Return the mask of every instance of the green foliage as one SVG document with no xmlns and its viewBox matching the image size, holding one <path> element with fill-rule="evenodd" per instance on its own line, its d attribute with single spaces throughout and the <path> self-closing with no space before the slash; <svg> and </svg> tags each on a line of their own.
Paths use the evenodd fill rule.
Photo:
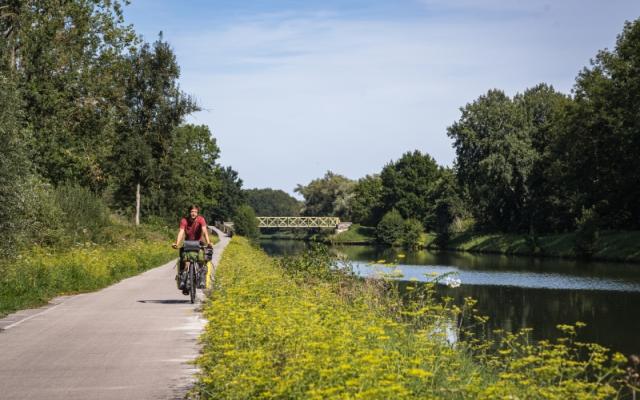
<svg viewBox="0 0 640 400">
<path fill-rule="evenodd" d="M 63 224 L 74 242 L 94 241 L 100 231 L 110 224 L 109 217 L 109 211 L 107 207 L 101 199 L 89 190 L 76 184 L 64 184 L 56 188 L 55 193 L 55 199 L 62 213 Z"/>
<path fill-rule="evenodd" d="M 0 11 L 4 17 L 0 19 L 7 29 L 2 32 L 8 34 L 2 53 L 3 69 L 15 80 L 24 111 L 21 123 L 32 128 L 31 153 L 37 172 L 54 184 L 69 181 L 77 181 L 94 189 L 102 189 L 106 186 L 105 164 L 113 142 L 114 115 L 121 104 L 123 55 L 137 40 L 130 26 L 123 23 L 120 1 L 103 0 L 89 1 L 12 1 Z"/>
<path fill-rule="evenodd" d="M 277 265 L 285 271 L 289 275 L 302 284 L 307 284 L 313 282 L 332 282 L 337 283 L 346 278 L 354 278 L 355 274 L 348 264 L 338 259 L 328 246 L 316 243 L 311 243 L 311 246 L 303 253 L 299 255 L 281 258 L 277 261 Z"/>
<path fill-rule="evenodd" d="M 24 141 L 24 133 L 19 123 L 20 117 L 19 99 L 16 95 L 16 86 L 4 76 L 0 74 L 0 142 L 5 147 L 0 153 L 0 234 L 4 238 L 0 243 L 0 258 L 8 256 L 18 240 L 19 220 L 15 217 L 25 212 L 24 193 L 26 189 L 26 178 L 30 172 L 31 166 L 26 154 L 26 147 Z"/>
<path fill-rule="evenodd" d="M 298 185 L 295 190 L 304 197 L 304 205 L 302 211 L 302 215 L 309 216 L 337 216 L 344 220 L 349 220 L 351 216 L 350 203 L 353 195 L 354 182 L 343 176 L 328 171 L 323 178 L 316 179 L 312 181 L 306 186 Z"/>
<path fill-rule="evenodd" d="M 597 206 L 602 226 L 615 229 L 637 229 L 640 225 L 640 188 L 635 177 L 640 169 L 640 161 L 635 156 L 640 150 L 640 142 L 636 139 L 640 105 L 640 98 L 636 95 L 640 87 L 640 19 L 626 23 L 614 49 L 599 52 L 589 68 L 585 68 L 577 77 L 573 99 L 556 92 L 549 86 L 542 84 L 510 98 L 500 91 L 494 89 L 462 109 L 462 118 L 448 129 L 449 136 L 453 138 L 457 156 L 456 163 L 458 178 L 471 195 L 474 215 L 481 227 L 510 232 L 555 232 L 573 229 L 583 210 Z"/>
<path fill-rule="evenodd" d="M 405 153 L 400 159 L 385 166 L 380 175 L 382 182 L 383 190 L 382 199 L 385 210 L 397 209 L 404 218 L 415 218 L 423 222 L 432 211 L 431 193 L 435 184 L 441 173 L 438 166 L 433 158 L 416 150 L 417 151 Z"/>
<path fill-rule="evenodd" d="M 242 189 L 242 181 L 239 177 L 237 172 L 228 166 L 228 167 L 216 169 L 216 177 L 219 186 L 215 196 L 218 202 L 210 214 L 209 219 L 221 221 L 228 221 L 233 218 L 236 208 L 246 202 L 245 195 Z"/>
<path fill-rule="evenodd" d="M 208 218 L 218 205 L 219 193 L 221 183 L 217 176 L 217 171 L 219 167 L 216 162 L 219 156 L 219 149 L 207 126 L 185 124 L 174 129 L 171 136 L 171 143 L 166 160 L 162 166 L 163 171 L 160 183 L 164 205 L 161 210 L 155 212 L 160 215 L 165 215 L 173 219 L 182 216 L 185 208 L 194 203 L 199 205 Z"/>
<path fill-rule="evenodd" d="M 599 235 L 599 230 L 601 222 L 599 215 L 595 208 L 588 209 L 583 209 L 581 217 L 576 222 L 577 229 L 575 235 L 575 253 L 580 257 L 587 258 L 591 258 L 594 254 L 596 250 L 596 245 Z"/>
<path fill-rule="evenodd" d="M 193 100 L 180 90 L 178 83 L 179 69 L 173 49 L 160 37 L 152 46 L 145 44 L 128 56 L 125 84 L 125 103 L 116 128 L 116 139 L 111 157 L 111 173 L 115 182 L 114 198 L 118 206 L 128 210 L 135 206 L 136 186 L 141 185 L 143 211 L 148 214 L 173 215 L 187 203 L 177 204 L 175 196 L 197 196 L 185 191 L 184 182 L 175 182 L 177 163 L 186 162 L 180 173 L 188 168 L 187 180 L 203 171 L 198 163 L 213 163 L 218 154 L 218 148 L 211 142 L 207 128 L 190 126 L 177 129 L 187 115 L 199 109 Z M 184 160 L 184 156 L 194 157 L 194 161 Z M 172 189 L 179 189 L 180 193 L 172 193 Z"/>
<path fill-rule="evenodd" d="M 432 214 L 427 221 L 427 225 L 433 228 L 436 234 L 436 242 L 439 247 L 445 247 L 450 239 L 452 232 L 461 231 L 460 223 L 468 216 L 467 207 L 455 178 L 454 172 L 448 169 L 444 169 L 441 176 L 436 183 L 432 195 L 434 202 L 434 209 Z"/>
<path fill-rule="evenodd" d="M 636 155 L 640 153 L 640 142 L 638 138 L 638 122 L 640 118 L 640 73 L 640 18 L 632 22 L 627 22 L 618 38 L 614 49 L 600 51 L 592 62 L 591 66 L 582 70 L 576 79 L 575 92 L 575 101 L 565 108 L 565 120 L 553 150 L 554 170 L 563 174 L 560 189 L 561 200 L 569 204 L 572 219 L 579 218 L 582 209 L 589 209 L 596 204 L 604 224 L 610 228 L 637 229 L 640 225 L 640 188 L 637 178 L 640 167 L 640 160 Z"/>
<path fill-rule="evenodd" d="M 238 207 L 233 218 L 234 228 L 234 232 L 240 235 L 252 239 L 256 239 L 259 235 L 258 220 L 257 222 L 255 211 L 248 205 L 245 204 Z"/>
<path fill-rule="evenodd" d="M 28 246 L 34 244 L 41 246 L 58 246 L 62 244 L 69 243 L 68 238 L 70 233 L 64 223 L 66 217 L 56 197 L 55 192 L 51 185 L 35 177 L 30 177 L 25 184 L 25 188 L 22 193 L 24 210 L 19 217 L 14 215 L 13 218 L 19 218 L 25 222 L 19 229 L 20 236 L 24 241 L 22 247 Z"/>
<path fill-rule="evenodd" d="M 404 234 L 405 222 L 401 214 L 395 209 L 393 209 L 386 213 L 376 227 L 376 236 L 380 242 L 389 245 L 395 245 L 400 243 Z"/>
<path fill-rule="evenodd" d="M 143 221 L 156 217 L 174 221 L 189 203 L 199 203 L 209 215 L 230 216 L 241 201 L 241 181 L 231 168 L 221 168 L 216 162 L 220 151 L 206 126 L 182 125 L 186 116 L 197 109 L 194 101 L 178 87 L 180 71 L 174 52 L 161 35 L 154 44 L 142 43 L 131 26 L 124 23 L 121 0 L 101 0 L 90 1 L 74 0 L 61 2 L 10 0 L 0 7 L 0 134 L 3 143 L 10 151 L 0 153 L 0 232 L 4 239 L 0 247 L 0 256 L 16 255 L 16 244 L 27 247 L 32 244 L 61 247 L 78 242 L 107 242 L 118 229 L 109 223 L 107 204 L 121 214 L 133 214 L 137 184 L 141 186 Z"/>
<path fill-rule="evenodd" d="M 353 190 L 353 195 L 351 198 L 349 206 L 351 210 L 353 222 L 368 226 L 376 226 L 383 214 L 384 206 L 382 199 L 383 193 L 383 187 L 382 180 L 379 175 L 368 175 L 358 180 Z"/>
<path fill-rule="evenodd" d="M 244 190 L 247 202 L 255 211 L 257 216 L 295 216 L 299 215 L 301 206 L 300 202 L 282 190 L 277 190 L 267 188 L 263 189 L 252 189 Z"/>
<path fill-rule="evenodd" d="M 543 103 L 554 101 L 558 95 L 551 88 L 541 85 L 511 99 L 498 89 L 490 91 L 462 109 L 462 117 L 448 129 L 448 134 L 454 141 L 457 156 L 456 163 L 458 178 L 468 191 L 473 201 L 475 214 L 480 223 L 488 227 L 505 231 L 517 231 L 529 226 L 532 203 L 531 192 L 531 177 L 535 166 L 541 156 L 534 145 L 534 139 L 538 141 L 537 147 L 544 148 L 548 140 L 538 127 L 546 123 L 553 108 Z M 535 97 L 537 101 L 532 101 L 530 97 Z"/>
<path fill-rule="evenodd" d="M 419 248 L 421 244 L 420 242 L 423 231 L 423 227 L 422 223 L 418 219 L 410 218 L 404 221 L 404 228 L 402 238 L 402 245 L 406 248 L 411 249 L 415 249 Z"/>
</svg>

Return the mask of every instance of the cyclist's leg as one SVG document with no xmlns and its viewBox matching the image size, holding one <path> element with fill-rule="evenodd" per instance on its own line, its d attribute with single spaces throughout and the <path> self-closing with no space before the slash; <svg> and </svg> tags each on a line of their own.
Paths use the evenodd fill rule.
<svg viewBox="0 0 640 400">
<path fill-rule="evenodd" d="M 178 289 L 180 289 L 180 276 L 182 268 L 183 262 L 183 250 L 181 247 L 179 250 L 179 257 L 176 268 L 176 274 L 175 279 Z"/>
<path fill-rule="evenodd" d="M 190 253 L 184 251 L 184 249 L 181 249 L 181 255 L 180 266 L 177 277 L 178 281 L 178 288 L 186 294 L 185 292 L 187 288 L 187 278 L 189 266 L 192 258 Z"/>
<path fill-rule="evenodd" d="M 197 253 L 191 252 L 185 252 L 183 257 L 184 261 L 184 265 L 180 276 L 181 280 L 181 289 L 183 290 L 183 294 L 188 294 L 188 278 L 189 266 L 197 260 Z"/>
</svg>

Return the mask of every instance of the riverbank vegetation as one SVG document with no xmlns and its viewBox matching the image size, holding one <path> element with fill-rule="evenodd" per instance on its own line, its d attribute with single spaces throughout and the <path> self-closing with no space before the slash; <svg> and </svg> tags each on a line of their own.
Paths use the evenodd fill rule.
<svg viewBox="0 0 640 400">
<path fill-rule="evenodd" d="M 207 327 L 203 337 L 204 351 L 196 362 L 201 371 L 193 394 L 194 398 L 364 398 L 368 399 L 455 398 L 495 399 L 508 397 L 533 399 L 552 398 L 612 398 L 618 395 L 625 384 L 620 364 L 627 360 L 620 355 L 612 355 L 600 346 L 580 343 L 575 340 L 575 326 L 561 326 L 567 337 L 556 342 L 543 341 L 534 347 L 526 340 L 526 332 L 498 335 L 494 342 L 472 334 L 484 318 L 473 313 L 474 303 L 470 298 L 458 306 L 436 296 L 433 284 L 422 288 L 410 284 L 403 299 L 398 296 L 389 282 L 357 279 L 346 269 L 336 269 L 328 252 L 319 250 L 297 258 L 272 259 L 240 237 L 235 237 L 224 253 L 217 272 L 213 298 L 206 306 Z"/>
<path fill-rule="evenodd" d="M 533 236 L 526 234 L 496 234 L 468 231 L 462 231 L 458 233 L 453 233 L 445 244 L 439 244 L 437 235 L 432 233 L 423 233 L 420 237 L 417 249 L 465 251 L 479 253 L 490 253 L 545 257 L 556 257 L 573 259 L 584 258 L 584 254 L 576 250 L 577 233 L 544 234 Z M 608 261 L 640 262 L 640 231 L 620 231 L 606 230 L 599 231 L 597 236 L 590 244 L 588 258 L 593 260 Z M 339 244 L 370 245 L 380 244 L 375 228 L 365 227 L 356 224 L 348 231 L 329 236 L 328 243 Z M 394 244 L 400 247 L 403 242 L 399 241 Z M 286 237 L 275 237 L 282 239 L 289 239 Z"/>
<path fill-rule="evenodd" d="M 506 235 L 500 235 L 465 233 L 461 233 L 452 237 L 447 246 L 448 250 L 467 251 L 486 253 L 493 253 L 558 257 L 569 258 L 582 258 L 585 254 L 576 250 L 577 234 L 573 233 L 543 235 L 535 237 L 514 234 Z M 589 253 L 589 258 L 594 260 L 613 261 L 640 262 L 640 232 L 601 231 L 596 239 L 590 244 Z M 436 249 L 435 239 L 428 247 Z"/>
<path fill-rule="evenodd" d="M 526 237 L 534 254 L 541 249 L 545 254 L 634 260 L 639 248 L 630 244 L 626 237 L 633 237 L 640 228 L 640 186 L 637 179 L 640 173 L 640 144 L 637 133 L 637 122 L 640 118 L 640 98 L 634 95 L 640 88 L 640 19 L 625 24 L 614 48 L 600 51 L 590 65 L 578 73 L 572 95 L 563 94 L 543 82 L 511 97 L 498 89 L 492 89 L 461 108 L 461 117 L 447 129 L 457 155 L 452 168 L 439 166 L 429 154 L 419 151 L 408 152 L 385 165 L 380 172 L 355 181 L 331 172 L 295 190 L 305 197 L 301 215 L 334 215 L 364 226 L 378 227 L 386 215 L 395 210 L 405 219 L 418 219 L 425 231 L 434 233 L 438 239 L 431 245 L 441 248 L 503 250 L 503 245 L 480 246 L 476 238 L 504 236 L 500 241 L 511 242 L 511 236 Z M 385 233 L 382 226 L 377 235 L 385 244 L 402 242 L 400 231 Z M 548 236 L 550 242 L 572 240 L 570 251 L 545 242 Z M 475 237 L 469 244 L 464 238 Z M 625 249 L 613 255 L 616 248 Z M 620 245 L 610 242 L 620 239 Z"/>
<path fill-rule="evenodd" d="M 20 252 L 13 257 L 0 261 L 0 317 L 20 309 L 39 306 L 58 295 L 80 293 L 102 288 L 128 277 L 163 264 L 176 257 L 176 251 L 169 246 L 170 236 L 165 227 L 142 226 L 136 227 L 121 221 L 113 221 L 99 232 L 97 242 L 78 237 L 58 243 L 53 247 L 33 246 Z"/>
</svg>

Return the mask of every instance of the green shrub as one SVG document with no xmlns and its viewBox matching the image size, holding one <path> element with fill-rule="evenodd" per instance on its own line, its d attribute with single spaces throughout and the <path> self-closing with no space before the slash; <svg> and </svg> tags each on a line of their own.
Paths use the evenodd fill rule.
<svg viewBox="0 0 640 400">
<path fill-rule="evenodd" d="M 405 248 L 412 249 L 416 249 L 420 246 L 420 242 L 421 236 L 423 232 L 423 226 L 421 222 L 416 219 L 410 218 L 404 221 L 404 230 L 402 238 L 402 243 Z"/>
<path fill-rule="evenodd" d="M 404 220 L 401 215 L 396 209 L 393 209 L 386 213 L 376 227 L 376 235 L 379 241 L 386 244 L 391 245 L 399 244 L 403 237 L 405 225 L 404 224 Z"/>
<path fill-rule="evenodd" d="M 246 205 L 242 205 L 237 208 L 234 218 L 233 216 L 234 229 L 235 233 L 253 239 L 257 238 L 259 234 L 258 222 L 254 210 L 250 206 Z"/>
<path fill-rule="evenodd" d="M 99 197 L 93 193 L 87 188 L 74 184 L 67 183 L 57 187 L 55 191 L 55 199 L 63 213 L 63 222 L 71 239 L 75 242 L 95 241 L 101 229 L 109 225 L 109 209 Z"/>
<path fill-rule="evenodd" d="M 591 258 L 596 250 L 596 242 L 599 236 L 600 217 L 594 207 L 587 209 L 583 209 L 580 218 L 577 219 L 576 224 L 577 226 L 575 238 L 575 245 L 574 249 L 577 256 L 585 258 Z"/>
<path fill-rule="evenodd" d="M 26 246 L 34 245 L 45 246 L 54 246 L 69 243 L 68 236 L 65 225 L 65 217 L 64 213 L 55 197 L 55 191 L 50 185 L 35 177 L 30 177 L 27 181 L 25 190 L 23 190 L 24 198 L 24 209 L 23 213 L 19 218 L 24 221 L 21 227 L 21 237 Z"/>
<path fill-rule="evenodd" d="M 0 77 L 0 142 L 3 148 L 0 152 L 0 237 L 0 258 L 5 258 L 11 255 L 20 238 L 18 230 L 22 228 L 22 224 L 24 220 L 24 202 L 25 176 L 31 168 L 30 161 L 27 155 L 25 141 L 21 136 L 25 134 L 21 118 L 19 93 L 15 84 L 4 72 Z"/>
<path fill-rule="evenodd" d="M 342 280 L 346 277 L 356 277 L 349 263 L 342 262 L 331 250 L 328 246 L 318 243 L 311 243 L 309 248 L 300 255 L 283 257 L 276 261 L 277 265 L 300 282 L 304 282 L 308 283 L 313 281 L 336 282 Z"/>
</svg>

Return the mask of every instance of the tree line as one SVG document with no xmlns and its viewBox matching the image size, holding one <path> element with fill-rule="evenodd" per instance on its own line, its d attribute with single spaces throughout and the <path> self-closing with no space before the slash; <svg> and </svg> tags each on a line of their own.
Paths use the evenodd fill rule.
<svg viewBox="0 0 640 400">
<path fill-rule="evenodd" d="M 0 7 L 0 137 L 3 148 L 0 157 L 0 233 L 7 239 L 2 247 L 6 253 L 18 240 L 46 244 L 67 231 L 74 220 L 102 218 L 87 211 L 87 202 L 99 203 L 100 214 L 116 212 L 133 221 L 137 206 L 143 219 L 174 221 L 191 202 L 199 203 L 212 219 L 229 219 L 242 199 L 242 182 L 233 168 L 218 165 L 220 149 L 207 126 L 186 124 L 185 117 L 200 109 L 193 98 L 182 91 L 178 83 L 180 69 L 173 50 L 160 34 L 155 42 L 146 44 L 122 16 L 123 2 L 116 0 L 78 0 L 62 1 L 6 0 Z M 74 202 L 67 198 L 73 193 L 83 202 Z M 67 209 L 74 203 L 79 209 Z"/>
<path fill-rule="evenodd" d="M 461 117 L 446 129 L 456 153 L 455 163 L 451 168 L 438 165 L 429 154 L 416 150 L 386 164 L 380 172 L 354 181 L 332 172 L 296 189 L 304 198 L 302 213 L 306 215 L 334 215 L 368 226 L 376 226 L 390 213 L 396 218 L 418 220 L 426 230 L 437 232 L 443 241 L 452 233 L 472 227 L 482 231 L 536 234 L 602 229 L 631 230 L 640 229 L 640 79 L 640 19 L 625 24 L 612 50 L 606 49 L 598 52 L 590 64 L 579 72 L 571 95 L 561 93 L 544 82 L 511 97 L 501 90 L 493 89 L 461 108 Z"/>
</svg>

